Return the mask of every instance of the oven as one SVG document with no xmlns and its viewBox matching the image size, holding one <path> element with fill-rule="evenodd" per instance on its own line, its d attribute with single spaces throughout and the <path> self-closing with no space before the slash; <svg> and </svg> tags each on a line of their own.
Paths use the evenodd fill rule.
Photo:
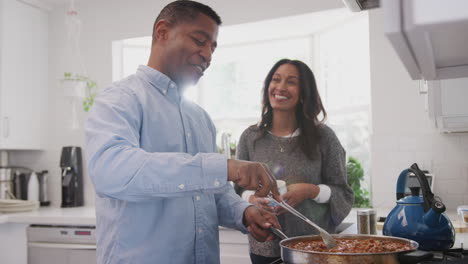
<svg viewBox="0 0 468 264">
<path fill-rule="evenodd" d="M 27 229 L 28 264 L 96 264 L 96 251 L 95 226 L 66 226 L 44 225 L 30 225 Z"/>
</svg>

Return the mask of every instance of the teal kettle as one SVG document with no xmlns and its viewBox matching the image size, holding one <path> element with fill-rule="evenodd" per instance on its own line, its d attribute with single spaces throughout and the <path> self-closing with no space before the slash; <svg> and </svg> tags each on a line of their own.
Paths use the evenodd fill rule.
<svg viewBox="0 0 468 264">
<path fill-rule="evenodd" d="M 383 228 L 383 234 L 389 236 L 393 236 L 405 238 L 413 240 L 419 243 L 419 249 L 424 250 L 445 250 L 451 248 L 455 241 L 455 231 L 451 222 L 444 212 L 446 209 L 444 204 L 439 200 L 435 198 L 431 190 L 424 172 L 421 171 L 415 162 L 410 168 L 402 171 L 399 176 L 396 189 L 397 203 L 396 207 L 391 210 L 386 219 Z M 420 187 L 411 187 L 411 196 L 404 196 L 406 185 L 407 177 L 410 172 L 414 173 L 420 184 L 422 193 L 422 197 L 419 195 Z"/>
</svg>

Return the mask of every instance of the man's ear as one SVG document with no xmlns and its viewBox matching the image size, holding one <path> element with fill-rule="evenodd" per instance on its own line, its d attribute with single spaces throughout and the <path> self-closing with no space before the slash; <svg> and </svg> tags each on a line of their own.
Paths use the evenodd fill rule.
<svg viewBox="0 0 468 264">
<path fill-rule="evenodd" d="M 154 27 L 154 34 L 153 38 L 157 41 L 163 41 L 168 39 L 168 35 L 170 28 L 168 21 L 163 19 L 157 22 Z"/>
</svg>

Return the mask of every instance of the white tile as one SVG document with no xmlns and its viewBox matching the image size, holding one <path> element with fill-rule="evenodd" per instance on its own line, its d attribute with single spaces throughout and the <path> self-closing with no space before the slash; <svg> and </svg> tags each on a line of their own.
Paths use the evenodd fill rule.
<svg viewBox="0 0 468 264">
<path fill-rule="evenodd" d="M 446 154 L 446 161 L 452 163 L 457 163 L 461 164 L 466 163 L 468 162 L 468 152 L 467 152 L 462 148 L 459 146 L 458 148 L 449 150 L 445 150 Z"/>
<path fill-rule="evenodd" d="M 371 138 L 371 145 L 372 151 L 397 151 L 398 149 L 398 138 L 394 136 L 385 135 L 381 136 L 376 135 L 372 135 Z"/>
<path fill-rule="evenodd" d="M 434 166 L 433 173 L 436 179 L 437 180 L 441 181 L 446 180 L 461 180 L 464 174 L 464 173 L 461 166 L 455 164 L 451 164 L 447 163 L 446 165 L 442 165 Z"/>
<path fill-rule="evenodd" d="M 468 189 L 468 185 L 465 181 L 461 181 L 457 179 L 455 180 L 442 180 L 439 178 L 440 179 L 436 179 L 436 181 L 434 185 L 434 193 L 441 194 L 451 194 L 455 195 L 459 194 L 462 195 L 466 194 Z"/>
<path fill-rule="evenodd" d="M 403 151 L 412 151 L 410 152 L 419 151 L 432 151 L 433 147 L 431 137 L 427 136 L 422 136 L 418 135 L 420 136 L 403 136 L 399 138 L 398 143 L 398 150 Z"/>
<path fill-rule="evenodd" d="M 462 146 L 466 149 L 468 149 L 468 133 L 466 134 L 460 135 L 460 141 Z"/>
<path fill-rule="evenodd" d="M 456 194 L 446 194 L 448 195 L 441 196 L 442 200 L 445 205 L 447 209 L 447 211 L 456 211 L 457 207 L 463 204 L 464 200 L 464 195 Z"/>
<path fill-rule="evenodd" d="M 419 164 L 418 165 L 421 169 L 430 171 L 431 172 L 433 171 L 433 167 L 434 153 L 432 152 L 414 152 L 413 154 L 415 162 Z"/>
<path fill-rule="evenodd" d="M 466 194 L 463 196 L 463 202 L 464 200 L 463 204 L 465 205 L 468 205 L 468 194 Z"/>
<path fill-rule="evenodd" d="M 454 146 L 459 146 L 461 143 L 460 137 L 451 135 L 444 134 L 440 134 L 438 135 L 433 137 L 432 142 L 434 152 L 435 151 L 439 151 L 449 149 L 453 147 Z"/>
<path fill-rule="evenodd" d="M 410 166 L 415 162 L 415 156 L 413 152 L 403 152 L 398 151 L 394 152 L 388 152 L 386 153 L 384 158 L 386 159 L 388 163 L 397 165 L 401 166 L 402 163 L 404 167 L 401 167 L 401 171 L 402 170 L 409 167 Z"/>
<path fill-rule="evenodd" d="M 432 160 L 432 164 L 431 166 L 433 167 L 438 165 L 442 165 L 446 163 L 447 161 L 447 157 L 446 152 L 442 149 L 438 150 L 434 150 L 432 151 L 432 155 L 433 159 Z"/>
</svg>

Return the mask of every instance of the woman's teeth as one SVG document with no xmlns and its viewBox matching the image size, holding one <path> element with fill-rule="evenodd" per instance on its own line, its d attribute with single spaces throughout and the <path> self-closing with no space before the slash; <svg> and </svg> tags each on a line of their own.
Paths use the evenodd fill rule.
<svg viewBox="0 0 468 264">
<path fill-rule="evenodd" d="M 276 99 L 287 100 L 288 98 L 284 96 L 279 95 L 275 95 L 275 97 Z"/>
</svg>

